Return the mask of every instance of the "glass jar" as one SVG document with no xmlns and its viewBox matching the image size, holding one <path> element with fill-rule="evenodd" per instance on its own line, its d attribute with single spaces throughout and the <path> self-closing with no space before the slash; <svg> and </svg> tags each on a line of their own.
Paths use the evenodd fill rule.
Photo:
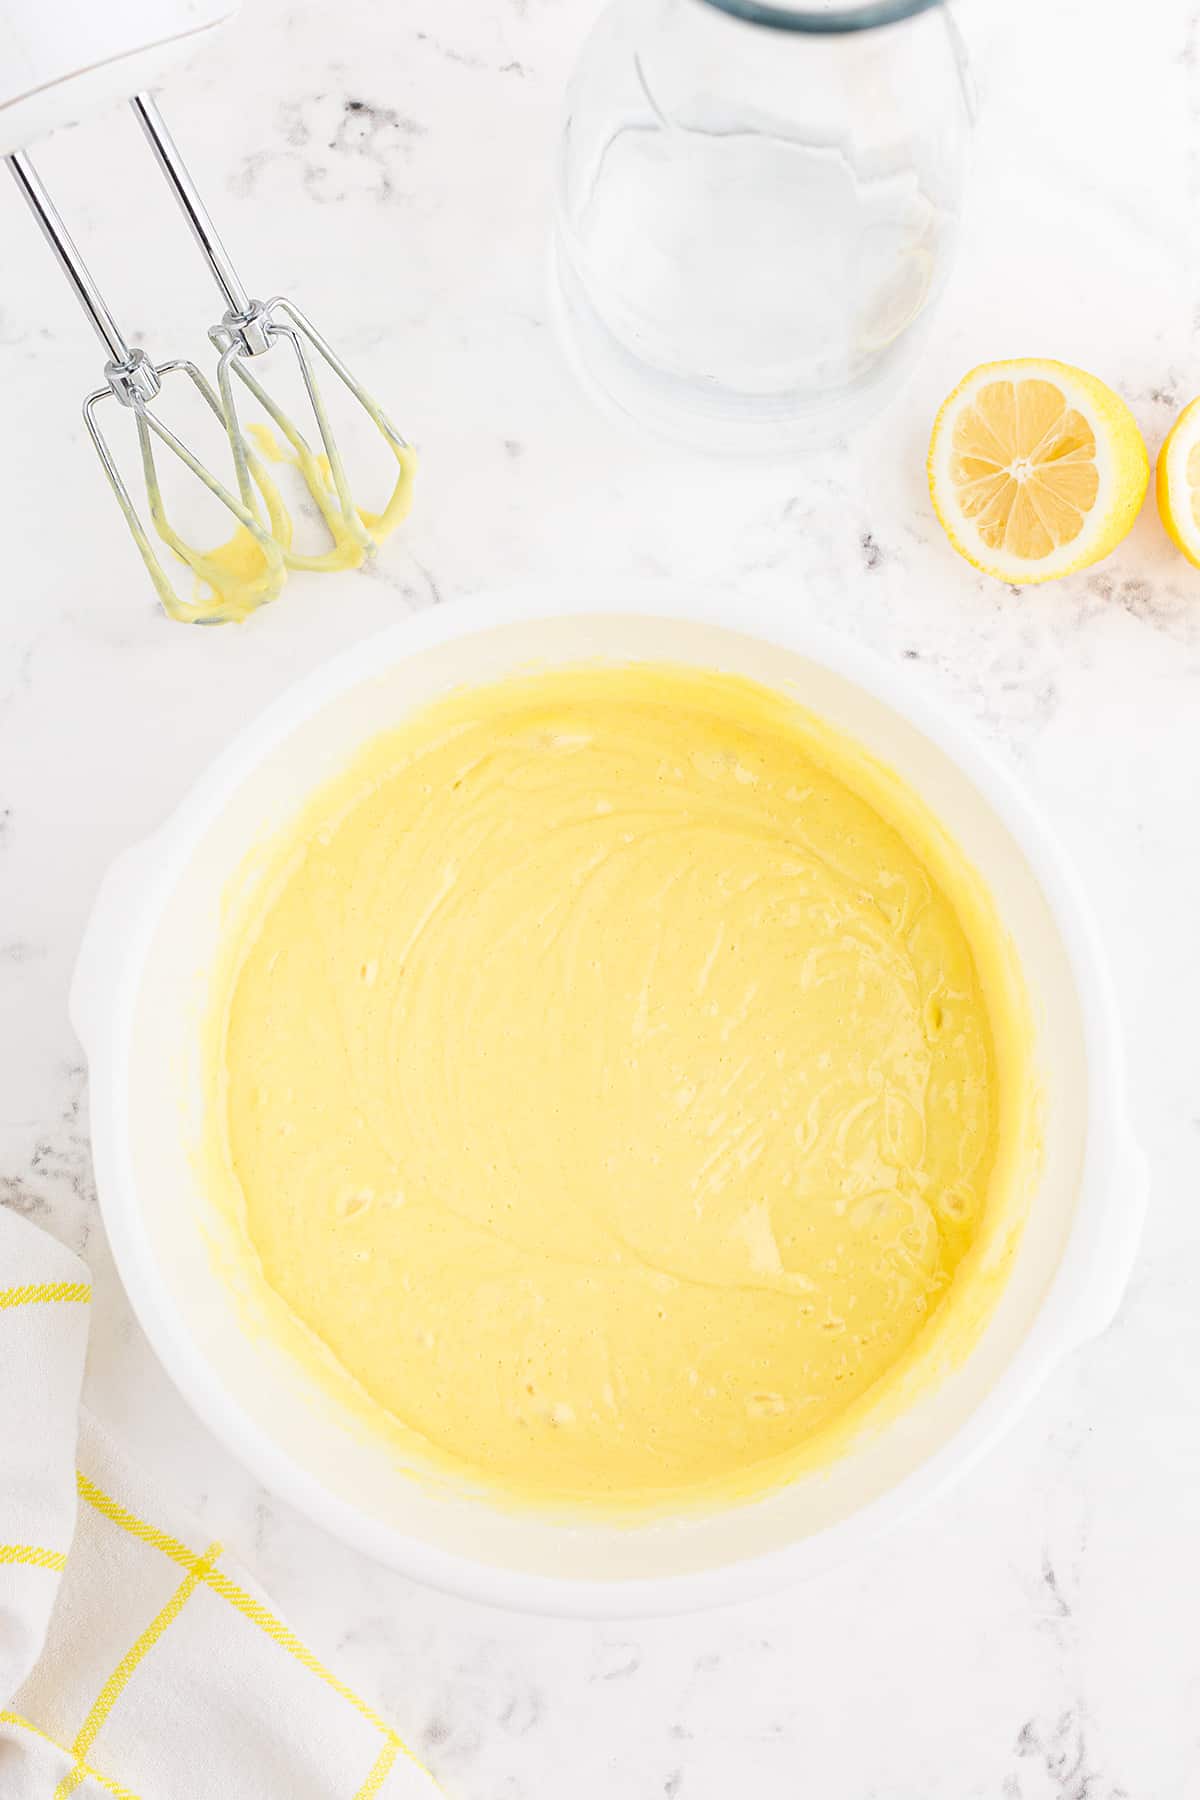
<svg viewBox="0 0 1200 1800">
<path fill-rule="evenodd" d="M 592 390 L 656 434 L 719 454 L 779 454 L 836 437 L 887 402 L 910 368 L 946 277 L 956 233 L 971 116 L 961 42 L 943 0 L 882 0 L 836 7 L 742 0 L 612 0 L 587 40 L 570 86 L 560 147 L 551 272 L 554 317 L 571 359 Z"/>
</svg>

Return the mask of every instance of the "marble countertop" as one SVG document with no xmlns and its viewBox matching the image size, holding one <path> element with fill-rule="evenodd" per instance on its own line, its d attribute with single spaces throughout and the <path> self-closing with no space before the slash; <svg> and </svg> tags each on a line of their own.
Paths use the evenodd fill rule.
<svg viewBox="0 0 1200 1800">
<path fill-rule="evenodd" d="M 167 86 L 167 115 L 252 279 L 294 292 L 330 330 L 423 450 L 418 513 L 370 573 L 301 582 L 248 628 L 190 633 L 161 618 L 83 437 L 77 399 L 100 374 L 94 343 L 8 184 L 0 188 L 5 578 L 0 596 L 0 1197 L 84 1253 L 97 1286 L 87 1399 L 103 1420 L 251 1566 L 298 1629 L 387 1710 L 457 1800 L 800 1800 L 1171 1800 L 1200 1792 L 1200 1406 L 1197 1018 L 1200 1013 L 1200 577 L 1170 549 L 1150 506 L 1119 552 L 1097 570 L 1023 595 L 985 581 L 954 558 L 932 516 L 923 479 L 924 445 L 935 404 L 973 361 L 1010 354 L 1057 354 L 1102 374 L 1132 403 L 1153 455 L 1178 406 L 1200 390 L 1195 216 L 1200 155 L 1200 26 L 1182 0 L 1111 10 L 1088 0 L 1007 0 L 1001 18 L 966 0 L 963 24 L 982 41 L 975 181 L 960 261 L 921 371 L 894 410 L 848 445 L 780 470 L 722 469 L 649 447 L 596 414 L 562 369 L 545 317 L 543 261 L 552 147 L 563 85 L 594 0 L 246 1 L 243 21 Z M 1002 749 L 1052 820 L 1091 892 L 1111 954 L 1128 1034 L 1132 1112 L 1154 1172 L 1149 1221 L 1132 1286 L 1114 1328 L 1072 1359 L 1005 1443 L 946 1499 L 839 1574 L 726 1613 L 625 1627 L 515 1619 L 450 1600 L 368 1565 L 268 1497 L 190 1416 L 142 1339 L 112 1268 L 91 1183 L 82 1061 L 64 1012 L 68 975 L 95 884 L 114 851 L 149 830 L 232 733 L 293 678 L 403 613 L 511 579 L 569 580 L 581 566 L 611 578 L 714 579 L 823 620 L 878 650 Z M 50 140 L 38 161 L 133 333 L 162 354 L 200 345 L 212 297 L 129 118 L 113 113 Z"/>
</svg>

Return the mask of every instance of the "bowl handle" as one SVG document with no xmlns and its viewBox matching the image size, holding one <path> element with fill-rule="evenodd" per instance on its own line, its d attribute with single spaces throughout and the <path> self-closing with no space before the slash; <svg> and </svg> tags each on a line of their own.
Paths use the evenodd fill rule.
<svg viewBox="0 0 1200 1800">
<path fill-rule="evenodd" d="M 1120 1125 L 1102 1205 L 1097 1208 L 1088 1238 L 1079 1248 L 1091 1271 L 1076 1311 L 1076 1345 L 1080 1345 L 1106 1330 L 1115 1318 L 1132 1274 L 1147 1211 L 1150 1180 L 1147 1158 L 1127 1127 Z"/>
<path fill-rule="evenodd" d="M 76 1036 L 89 1057 L 98 1049 L 102 1035 L 111 1025 L 115 1003 L 125 980 L 129 951 L 136 939 L 136 925 L 159 854 L 156 837 L 141 841 L 117 856 L 102 878 L 87 921 L 73 971 L 68 998 L 68 1013 Z"/>
</svg>

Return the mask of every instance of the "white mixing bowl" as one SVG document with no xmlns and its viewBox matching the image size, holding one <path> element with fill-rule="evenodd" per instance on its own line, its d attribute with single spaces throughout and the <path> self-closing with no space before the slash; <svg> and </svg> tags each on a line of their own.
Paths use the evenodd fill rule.
<svg viewBox="0 0 1200 1800">
<path fill-rule="evenodd" d="M 1010 777 L 959 725 L 916 693 L 904 674 L 803 623 L 734 597 L 586 592 L 567 600 L 537 592 L 503 592 L 421 615 L 339 657 L 272 705 L 206 773 L 160 831 L 116 861 L 99 894 L 75 975 L 71 1013 L 89 1060 L 93 1154 L 103 1215 L 120 1271 L 143 1327 L 174 1380 L 206 1423 L 265 1484 L 345 1541 L 427 1583 L 506 1606 L 600 1617 L 662 1612 L 741 1598 L 837 1561 L 964 1472 L 1021 1412 L 1063 1356 L 1108 1324 L 1127 1280 L 1145 1207 L 1146 1171 L 1127 1124 L 1117 1013 L 1093 921 L 1049 831 Z M 227 884 L 245 857 L 370 735 L 446 689 L 528 667 L 597 658 L 672 661 L 738 672 L 788 691 L 863 742 L 923 794 L 985 876 L 1014 938 L 1037 1013 L 1039 1071 L 1046 1095 L 1045 1162 L 1012 1275 L 988 1328 L 966 1363 L 901 1418 L 836 1464 L 751 1505 L 637 1527 L 547 1522 L 423 1488 L 345 1419 L 247 1318 L 213 1263 L 221 1232 L 192 1162 L 199 1106 L 197 1027 Z"/>
</svg>

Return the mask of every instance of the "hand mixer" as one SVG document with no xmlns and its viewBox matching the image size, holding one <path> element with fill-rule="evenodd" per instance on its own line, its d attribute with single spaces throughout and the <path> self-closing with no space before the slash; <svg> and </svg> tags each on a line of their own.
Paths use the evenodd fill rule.
<svg viewBox="0 0 1200 1800">
<path fill-rule="evenodd" d="M 304 313 L 283 295 L 259 303 L 245 289 L 150 94 L 138 92 L 130 103 L 226 302 L 224 315 L 208 334 L 218 353 L 216 389 L 195 364 L 183 358 L 156 363 L 124 337 L 25 151 L 15 148 L 6 156 L 14 178 L 106 349 L 105 384 L 84 401 L 84 423 L 165 611 L 173 618 L 208 624 L 242 617 L 279 593 L 288 570 L 355 566 L 403 518 L 410 504 L 415 455 L 380 407 Z M 316 361 L 337 377 L 380 434 L 399 466 L 395 484 L 382 512 L 372 515 L 356 506 L 317 378 Z M 235 535 L 214 550 L 200 550 L 186 542 L 167 516 L 155 448 L 165 447 L 231 516 Z M 153 405 L 171 375 L 189 382 L 225 430 L 230 447 L 238 492 L 232 492 L 157 414 Z M 178 594 L 160 559 L 96 415 L 111 400 L 130 413 L 134 420 L 150 519 L 158 539 L 195 572 L 198 592 L 192 599 Z M 296 464 L 329 532 L 331 547 L 319 555 L 302 555 L 293 549 L 291 519 L 260 453 Z M 270 351 L 286 346 L 295 359 L 321 447 L 316 451 L 253 371 Z M 244 427 L 236 398 L 235 376 L 286 440 L 287 451 L 261 426 Z M 13 28 L 13 14 L 0 12 L 0 43 Z M 27 95 L 10 104 L 16 111 L 30 103 Z"/>
</svg>

